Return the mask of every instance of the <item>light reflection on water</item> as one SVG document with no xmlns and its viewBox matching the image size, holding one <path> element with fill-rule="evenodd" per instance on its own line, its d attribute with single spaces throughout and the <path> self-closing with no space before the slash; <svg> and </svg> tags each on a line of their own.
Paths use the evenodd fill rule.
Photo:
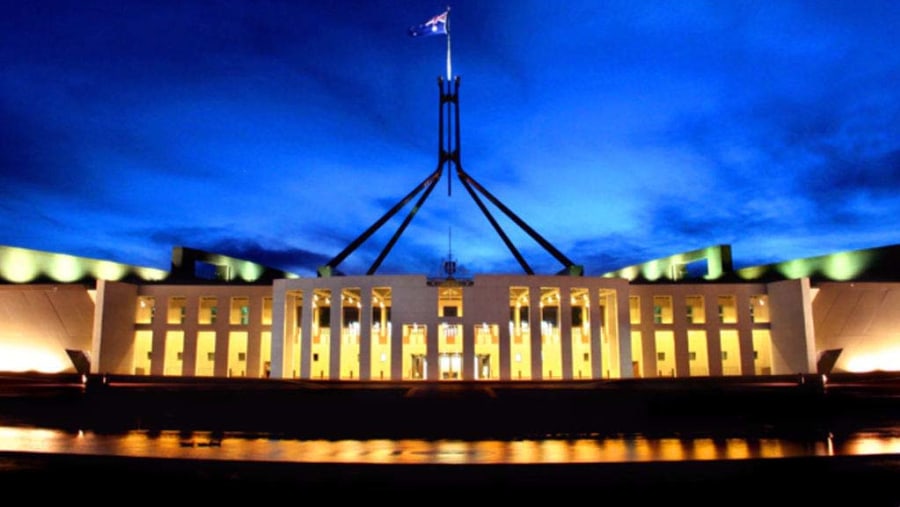
<svg viewBox="0 0 900 507">
<path fill-rule="evenodd" d="M 0 426 L 0 451 L 175 458 L 287 462 L 397 464 L 514 464 L 597 463 L 775 458 L 818 456 L 900 454 L 900 432 L 862 432 L 838 440 L 830 436 L 813 440 L 794 440 L 779 438 L 677 438 L 648 438 L 640 436 L 626 436 L 595 438 L 523 440 L 483 440 L 479 441 L 402 439 L 340 440 L 297 440 L 239 434 L 214 435 L 208 432 L 182 432 L 174 431 L 150 432 L 137 430 L 119 434 L 105 434 L 86 431 L 72 432 L 53 429 Z"/>
</svg>

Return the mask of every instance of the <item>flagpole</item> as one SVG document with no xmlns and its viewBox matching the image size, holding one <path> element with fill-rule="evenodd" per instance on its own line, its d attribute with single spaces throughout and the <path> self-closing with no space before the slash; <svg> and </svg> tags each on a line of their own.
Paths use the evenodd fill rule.
<svg viewBox="0 0 900 507">
<path fill-rule="evenodd" d="M 451 43 L 450 16 L 450 8 L 448 5 L 447 10 L 446 28 L 447 38 L 447 59 L 446 63 L 447 69 L 447 76 L 448 82 L 452 80 L 451 53 Z"/>
</svg>

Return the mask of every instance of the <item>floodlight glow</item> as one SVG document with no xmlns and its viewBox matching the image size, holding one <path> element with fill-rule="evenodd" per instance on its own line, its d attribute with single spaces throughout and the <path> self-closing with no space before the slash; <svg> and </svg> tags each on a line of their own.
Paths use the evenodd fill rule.
<svg viewBox="0 0 900 507">
<path fill-rule="evenodd" d="M 168 274 L 168 272 L 164 270 L 151 268 L 139 268 L 134 271 L 142 280 L 149 281 L 160 281 L 165 279 Z"/>
<path fill-rule="evenodd" d="M 50 258 L 47 268 L 47 274 L 54 280 L 61 282 L 72 282 L 78 280 L 84 276 L 85 270 L 84 261 L 70 255 L 56 254 Z"/>
<path fill-rule="evenodd" d="M 771 269 L 767 266 L 758 266 L 754 267 L 746 268 L 736 271 L 739 277 L 744 280 L 755 280 L 763 278 L 769 271 Z"/>
<path fill-rule="evenodd" d="M 2 278 L 18 283 L 24 283 L 29 282 L 37 278 L 39 271 L 38 263 L 34 254 L 25 250 L 12 248 L 6 250 L 0 261 L 0 274 L 2 274 Z"/>
<path fill-rule="evenodd" d="M 9 343 L 0 343 L 0 371 L 17 372 L 35 371 L 42 373 L 59 373 L 70 367 L 71 363 L 66 355 L 46 349 L 42 349 L 31 346 L 18 345 Z"/>
<path fill-rule="evenodd" d="M 656 260 L 645 264 L 643 268 L 642 273 L 645 279 L 652 281 L 658 280 L 663 274 L 665 270 L 660 261 Z"/>
<path fill-rule="evenodd" d="M 251 262 L 242 262 L 239 268 L 240 278 L 245 281 L 254 281 L 258 280 L 261 276 L 263 271 L 262 266 Z"/>
<path fill-rule="evenodd" d="M 867 266 L 869 260 L 869 256 L 861 252 L 845 252 L 828 256 L 824 263 L 823 272 L 830 279 L 840 281 L 850 280 L 855 278 L 861 274 Z"/>
<path fill-rule="evenodd" d="M 95 278 L 107 280 L 119 280 L 123 278 L 127 271 L 126 267 L 124 265 L 106 261 L 100 261 L 94 265 L 91 271 L 92 274 Z"/>
<path fill-rule="evenodd" d="M 879 438 L 864 435 L 845 443 L 848 453 L 854 455 L 872 455 L 879 454 L 892 455 L 900 452 L 900 438 Z"/>
<path fill-rule="evenodd" d="M 783 263 L 778 266 L 778 271 L 789 279 L 796 279 L 808 277 L 815 271 L 815 263 L 810 260 L 801 259 Z"/>
<path fill-rule="evenodd" d="M 847 359 L 845 369 L 850 372 L 857 373 L 879 371 L 900 371 L 900 345 L 895 347 L 882 349 L 872 353 L 866 354 L 855 355 Z"/>
</svg>

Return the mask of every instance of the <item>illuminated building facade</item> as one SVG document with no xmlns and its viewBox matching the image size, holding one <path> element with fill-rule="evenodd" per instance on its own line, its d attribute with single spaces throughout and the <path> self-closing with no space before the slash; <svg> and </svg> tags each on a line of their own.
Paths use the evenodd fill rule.
<svg viewBox="0 0 900 507">
<path fill-rule="evenodd" d="M 900 370 L 900 280 L 895 272 L 900 246 L 846 252 L 733 271 L 729 247 L 718 246 L 661 259 L 598 276 L 542 275 L 477 275 L 470 279 L 434 279 L 419 275 L 383 275 L 300 277 L 229 257 L 180 247 L 173 250 L 172 270 L 165 271 L 11 247 L 0 247 L 0 371 L 73 371 L 66 349 L 88 352 L 92 373 L 139 375 L 324 379 L 349 381 L 410 380 L 559 380 L 790 374 L 816 372 L 824 351 L 840 351 L 833 371 Z M 692 277 L 687 267 L 705 263 L 705 272 Z"/>
</svg>

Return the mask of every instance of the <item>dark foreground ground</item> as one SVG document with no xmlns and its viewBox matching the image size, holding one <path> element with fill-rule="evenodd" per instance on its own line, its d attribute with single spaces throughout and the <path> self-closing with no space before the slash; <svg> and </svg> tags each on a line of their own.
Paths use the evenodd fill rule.
<svg viewBox="0 0 900 507">
<path fill-rule="evenodd" d="M 712 461 L 543 465 L 379 465 L 316 463 L 289 463 L 155 459 L 122 457 L 20 454 L 0 453 L 0 488 L 8 495 L 31 495 L 91 499 L 91 503 L 103 505 L 124 503 L 122 497 L 140 500 L 139 505 L 160 502 L 179 504 L 186 500 L 227 502 L 291 500 L 300 504 L 325 502 L 343 504 L 352 502 L 429 505 L 479 505 L 495 501 L 501 506 L 513 501 L 527 504 L 570 505 L 583 502 L 587 505 L 797 505 L 900 506 L 900 459 L 897 455 Z"/>
<path fill-rule="evenodd" d="M 637 433 L 650 436 L 703 435 L 711 438 L 810 435 L 900 426 L 900 375 L 885 374 L 709 379 L 658 379 L 556 383 L 489 382 L 469 383 L 355 383 L 241 379 L 183 379 L 115 376 L 33 375 L 0 375 L 0 424 L 115 432 L 136 429 L 229 432 L 261 432 L 286 438 L 363 439 L 381 438 L 472 439 L 561 438 Z M 900 507 L 900 454 L 743 460 L 545 465 L 391 465 L 186 460 L 0 452 L 0 487 L 5 491 L 97 491 L 90 497 L 101 504 L 117 495 L 103 492 L 108 486 L 132 491 L 128 498 L 171 500 L 182 498 L 235 500 L 241 494 L 253 499 L 322 499 L 416 504 L 521 500 L 617 505 L 882 505 Z"/>
</svg>

